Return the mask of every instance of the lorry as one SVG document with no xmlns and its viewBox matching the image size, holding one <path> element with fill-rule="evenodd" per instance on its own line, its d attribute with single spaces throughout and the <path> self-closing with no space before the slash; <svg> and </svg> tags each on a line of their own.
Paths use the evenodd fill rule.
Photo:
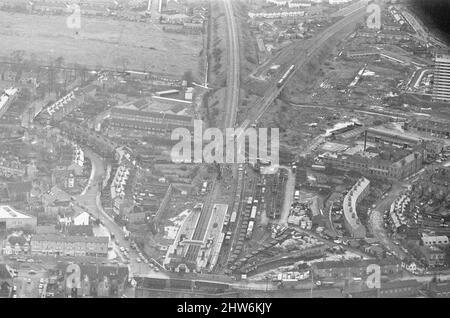
<svg viewBox="0 0 450 318">
<path fill-rule="evenodd" d="M 251 212 L 250 216 L 250 220 L 255 220 L 256 216 L 257 210 L 256 206 L 253 206 Z"/>
<path fill-rule="evenodd" d="M 250 221 L 248 225 L 246 236 L 246 239 L 250 239 L 252 235 L 254 225 L 254 221 Z"/>
<path fill-rule="evenodd" d="M 230 224 L 231 224 L 235 223 L 237 214 L 235 210 L 231 215 L 230 220 Z"/>
</svg>

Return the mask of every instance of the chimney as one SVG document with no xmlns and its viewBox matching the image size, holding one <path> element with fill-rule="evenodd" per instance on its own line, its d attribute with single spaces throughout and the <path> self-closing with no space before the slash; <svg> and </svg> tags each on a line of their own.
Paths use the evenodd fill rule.
<svg viewBox="0 0 450 318">
<path fill-rule="evenodd" d="M 364 152 L 366 152 L 367 144 L 367 130 L 365 130 L 364 135 Z"/>
</svg>

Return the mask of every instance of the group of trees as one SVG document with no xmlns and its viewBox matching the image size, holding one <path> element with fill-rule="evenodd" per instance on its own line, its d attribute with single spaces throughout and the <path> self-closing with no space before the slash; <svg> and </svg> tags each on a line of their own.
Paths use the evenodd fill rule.
<svg viewBox="0 0 450 318">
<path fill-rule="evenodd" d="M 441 169 L 435 172 L 425 178 L 420 183 L 413 186 L 413 196 L 423 201 L 432 202 L 432 205 L 437 206 L 442 206 L 446 208 L 450 208 L 450 189 L 446 180 L 450 180 L 450 169 Z"/>
</svg>

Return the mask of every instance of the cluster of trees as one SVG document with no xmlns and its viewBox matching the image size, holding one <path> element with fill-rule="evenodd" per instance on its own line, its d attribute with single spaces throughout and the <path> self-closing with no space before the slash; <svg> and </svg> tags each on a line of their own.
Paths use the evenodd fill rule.
<svg viewBox="0 0 450 318">
<path fill-rule="evenodd" d="M 450 180 L 450 169 L 440 169 L 429 176 L 418 184 L 413 187 L 413 196 L 423 201 L 432 202 L 432 205 L 437 206 L 442 206 L 450 209 L 450 187 L 449 189 L 448 184 L 445 180 Z M 443 182 L 438 182 L 442 180 Z"/>
</svg>

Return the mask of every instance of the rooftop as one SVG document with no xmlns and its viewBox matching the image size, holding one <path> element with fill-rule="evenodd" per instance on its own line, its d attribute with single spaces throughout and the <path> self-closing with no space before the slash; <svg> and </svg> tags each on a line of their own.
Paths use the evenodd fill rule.
<svg viewBox="0 0 450 318">
<path fill-rule="evenodd" d="M 392 130 L 383 128 L 384 127 L 378 127 L 374 128 L 370 128 L 366 131 L 370 134 L 374 134 L 376 135 L 388 137 L 395 138 L 409 142 L 418 144 L 421 140 L 418 138 L 410 136 L 408 136 L 403 133 L 399 131 Z"/>
<path fill-rule="evenodd" d="M 340 268 L 347 268 L 366 267 L 371 264 L 377 264 L 381 266 L 400 265 L 400 262 L 395 259 L 389 258 L 384 259 L 376 260 L 361 260 L 357 259 L 353 260 L 335 261 L 327 261 L 313 264 L 319 269 Z"/>
<path fill-rule="evenodd" d="M 31 219 L 32 217 L 19 212 L 13 208 L 9 206 L 5 205 L 1 205 L 3 206 L 0 206 L 0 219 L 16 218 L 25 219 Z"/>
<path fill-rule="evenodd" d="M 193 119 L 191 116 L 179 115 L 166 113 L 162 112 L 158 112 L 144 111 L 129 109 L 127 108 L 115 107 L 111 109 L 111 114 L 124 115 L 136 116 L 140 116 L 154 118 L 158 118 L 162 120 L 166 119 L 168 120 L 172 120 L 183 121 L 187 123 L 191 123 Z"/>
<path fill-rule="evenodd" d="M 78 242 L 93 243 L 106 243 L 106 245 L 109 241 L 109 237 L 95 237 L 73 236 L 65 236 L 57 234 L 37 234 L 32 237 L 32 241 L 52 241 L 59 242 L 74 243 Z"/>
</svg>

